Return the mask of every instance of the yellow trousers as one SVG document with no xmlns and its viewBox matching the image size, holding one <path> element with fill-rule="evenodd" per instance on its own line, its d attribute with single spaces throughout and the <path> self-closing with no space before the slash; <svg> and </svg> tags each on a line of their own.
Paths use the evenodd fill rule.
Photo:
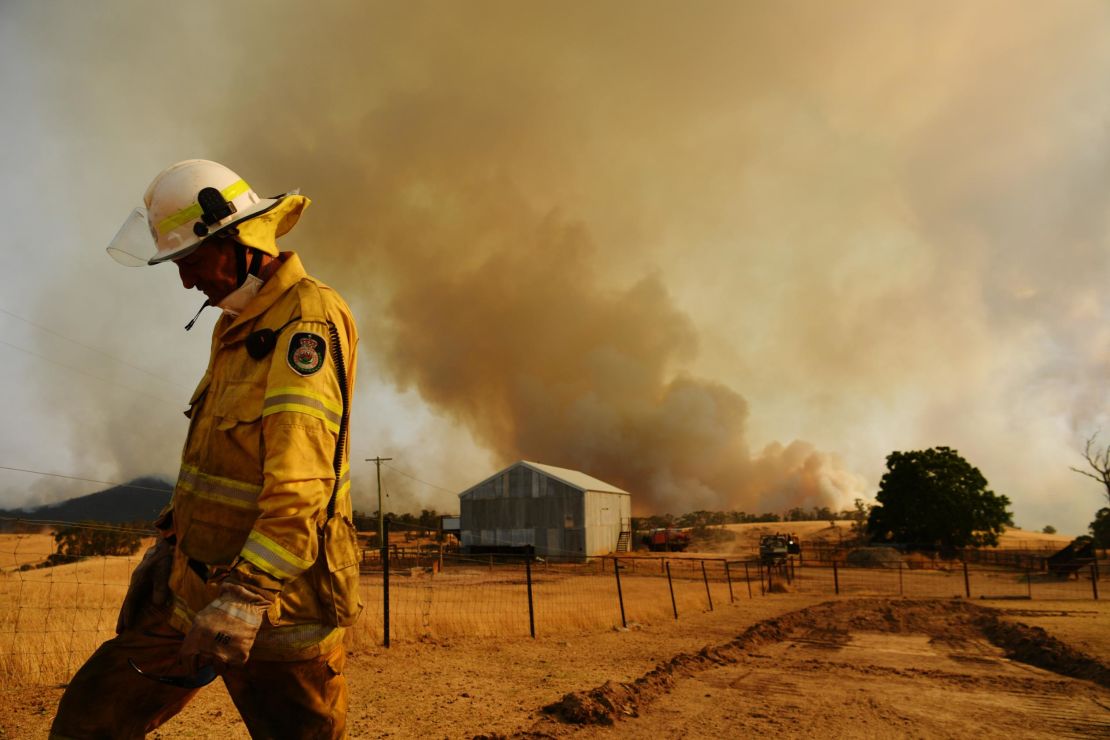
<svg viewBox="0 0 1110 740">
<path fill-rule="evenodd" d="M 183 671 L 177 657 L 184 635 L 168 626 L 168 610 L 147 607 L 135 627 L 102 644 L 76 674 L 62 695 L 49 737 L 61 739 L 109 739 L 142 738 L 179 712 L 199 690 L 172 687 L 139 675 L 128 664 L 129 657 L 146 672 L 156 674 L 179 674 Z M 243 668 L 227 668 L 220 676 L 253 738 L 344 738 L 348 699 L 347 685 L 343 675 L 345 655 L 343 641 L 316 659 L 297 661 L 249 660 Z"/>
</svg>

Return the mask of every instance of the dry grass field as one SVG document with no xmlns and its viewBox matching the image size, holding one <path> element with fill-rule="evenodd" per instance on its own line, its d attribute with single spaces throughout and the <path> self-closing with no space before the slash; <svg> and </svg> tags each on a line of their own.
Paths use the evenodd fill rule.
<svg viewBox="0 0 1110 740">
<path fill-rule="evenodd" d="M 982 603 L 1003 622 L 1045 628 L 1031 643 L 1046 643 L 1052 635 L 1110 673 L 1110 608 L 1090 598 L 1091 581 L 1051 579 L 971 568 L 967 585 L 961 568 L 922 571 L 905 568 L 842 568 L 836 573 L 842 596 L 834 598 L 831 568 L 798 568 L 789 584 L 779 573 L 769 593 L 754 570 L 746 583 L 742 564 L 731 565 L 731 592 L 722 559 L 703 564 L 687 554 L 626 560 L 620 570 L 627 628 L 623 627 L 612 560 L 576 565 L 536 564 L 532 572 L 535 639 L 529 638 L 529 609 L 522 565 L 453 565 L 434 575 L 429 568 L 397 569 L 391 579 L 391 649 L 382 648 L 381 575 L 363 575 L 365 613 L 348 637 L 352 737 L 470 737 L 481 735 L 620 737 L 712 737 L 767 733 L 947 737 L 972 733 L 988 737 L 1089 735 L 1110 732 L 1110 684 L 1063 674 L 1017 659 L 969 620 Z M 22 563 L 40 562 L 50 551 L 48 535 L 10 539 L 0 589 L 0 737 L 44 737 L 64 681 L 101 640 L 111 636 L 119 603 L 137 558 L 100 558 L 47 569 L 17 570 Z M 247 737 L 225 690 L 217 682 L 154 737 Z M 541 710 L 566 696 L 585 706 L 606 683 L 651 686 L 641 694 L 601 702 L 618 708 L 579 725 Z M 754 625 L 769 620 L 774 639 L 729 647 Z M 723 650 L 724 658 L 698 659 L 702 649 Z M 1005 721 L 979 721 L 1006 705 Z M 925 609 L 927 618 L 915 617 L 904 609 Z M 834 606 L 797 614 L 827 601 Z M 970 583 L 974 599 L 960 598 Z M 1061 664 L 1079 664 L 1070 652 Z M 944 701 L 956 691 L 961 701 Z"/>
<path fill-rule="evenodd" d="M 847 521 L 806 521 L 802 522 L 756 523 L 724 525 L 724 529 L 735 534 L 737 539 L 732 549 L 745 552 L 756 551 L 761 535 L 782 532 L 794 533 L 803 543 L 822 543 L 835 544 L 852 539 L 852 523 Z M 1000 538 L 998 549 L 1047 550 L 1058 550 L 1072 541 L 1074 536 L 1062 534 L 1047 534 L 1019 529 L 1014 527 L 1006 527 Z"/>
<path fill-rule="evenodd" d="M 0 572 L 18 568 L 23 565 L 32 565 L 43 562 L 55 549 L 53 536 L 49 534 L 34 534 L 0 534 Z"/>
<path fill-rule="evenodd" d="M 1110 732 L 1110 659 L 1105 638 L 1110 608 L 1105 602 L 1028 602 L 995 610 L 1001 623 L 1051 624 L 1095 659 L 1096 669 L 1085 678 L 1058 672 L 1084 668 L 1076 654 L 1063 652 L 1046 636 L 1033 635 L 1032 643 L 1046 645 L 1063 657 L 1056 671 L 1014 658 L 975 622 L 980 607 L 965 600 L 835 599 L 788 593 L 741 601 L 630 629 L 498 637 L 397 639 L 389 650 L 373 645 L 352 648 L 347 674 L 351 689 L 350 734 L 358 738 L 569 737 L 730 737 L 751 735 L 863 737 L 885 736 L 1094 737 Z M 246 732 L 221 684 L 215 683 L 152 737 L 164 738 L 247 738 Z M 60 693 L 58 688 L 5 689 L 0 714 L 0 737 L 43 737 Z"/>
</svg>

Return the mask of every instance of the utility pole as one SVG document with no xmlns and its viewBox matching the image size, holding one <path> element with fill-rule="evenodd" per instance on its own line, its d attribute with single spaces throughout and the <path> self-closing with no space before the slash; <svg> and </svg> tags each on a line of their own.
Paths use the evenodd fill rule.
<svg viewBox="0 0 1110 740">
<path fill-rule="evenodd" d="M 379 516 L 379 543 L 384 543 L 384 513 L 382 499 L 382 494 L 380 470 L 381 462 L 390 461 L 394 458 L 386 457 L 376 457 L 374 458 L 368 458 L 364 461 L 371 462 L 375 462 L 377 469 L 377 477 Z"/>
</svg>

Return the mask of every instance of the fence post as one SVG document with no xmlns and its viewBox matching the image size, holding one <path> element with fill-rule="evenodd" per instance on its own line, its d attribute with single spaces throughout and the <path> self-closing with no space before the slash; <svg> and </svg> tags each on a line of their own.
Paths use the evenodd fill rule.
<svg viewBox="0 0 1110 740">
<path fill-rule="evenodd" d="M 726 558 L 724 561 L 724 566 L 726 578 L 728 585 L 729 594 L 730 600 L 730 604 L 734 603 L 733 586 L 731 579 L 730 568 L 729 563 Z"/>
<path fill-rule="evenodd" d="M 771 592 L 773 585 L 773 572 L 774 568 L 773 564 L 769 564 L 766 569 L 767 579 L 767 592 Z"/>
<path fill-rule="evenodd" d="M 390 580 L 389 561 L 389 534 L 391 522 L 391 517 L 384 517 L 382 531 L 382 551 L 381 555 L 383 570 L 383 619 L 384 647 L 390 648 L 390 610 L 389 587 Z"/>
<path fill-rule="evenodd" d="M 761 596 L 765 596 L 766 594 L 764 580 L 763 569 L 763 565 L 762 561 L 758 561 L 757 566 L 758 574 L 760 582 Z"/>
<path fill-rule="evenodd" d="M 838 595 L 840 594 L 839 588 L 838 569 L 837 562 L 834 558 L 833 563 L 834 589 L 835 594 Z"/>
<path fill-rule="evenodd" d="M 1027 594 L 1029 599 L 1032 600 L 1031 577 L 1031 568 L 1028 564 L 1026 567 L 1027 583 Z"/>
<path fill-rule="evenodd" d="M 903 568 L 903 564 L 900 560 L 898 564 L 899 584 L 899 595 L 904 596 Z"/>
<path fill-rule="evenodd" d="M 1097 561 L 1090 565 L 1093 596 L 1094 600 L 1099 600 L 1098 583 L 1098 578 Z"/>
<path fill-rule="evenodd" d="M 675 599 L 670 567 L 669 561 L 665 561 L 665 566 L 672 604 L 672 608 L 674 615 L 674 617 L 677 621 L 678 617 L 677 608 Z"/>
<path fill-rule="evenodd" d="M 620 575 L 619 559 L 614 556 L 614 571 L 616 583 L 622 623 L 622 627 L 627 628 L 626 616 L 625 613 Z"/>
<path fill-rule="evenodd" d="M 707 574 L 704 560 L 701 560 L 701 566 L 702 572 L 710 611 L 714 610 L 712 598 L 708 582 Z"/>
<path fill-rule="evenodd" d="M 963 562 L 963 569 L 965 584 L 965 592 L 966 598 L 970 599 L 971 597 L 969 577 L 968 567 L 966 559 Z"/>
<path fill-rule="evenodd" d="M 534 546 L 528 544 L 526 552 L 526 575 L 528 602 L 530 634 L 533 639 L 535 638 L 534 610 L 531 563 L 534 551 Z"/>
<path fill-rule="evenodd" d="M 749 594 L 749 599 L 754 599 L 750 582 L 750 576 L 749 565 L 745 560 L 744 564 L 745 572 L 745 580 L 747 585 L 747 589 Z"/>
</svg>

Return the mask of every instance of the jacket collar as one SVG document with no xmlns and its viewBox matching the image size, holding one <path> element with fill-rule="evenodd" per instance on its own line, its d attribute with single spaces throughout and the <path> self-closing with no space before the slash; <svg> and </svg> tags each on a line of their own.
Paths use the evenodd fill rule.
<svg viewBox="0 0 1110 740">
<path fill-rule="evenodd" d="M 267 311 L 291 288 L 308 276 L 296 252 L 289 251 L 280 253 L 281 266 L 265 283 L 259 292 L 237 317 L 226 315 L 220 319 L 220 323 L 229 322 L 223 327 L 217 324 L 217 332 L 224 344 L 234 340 L 238 329 L 239 329 Z"/>
</svg>

